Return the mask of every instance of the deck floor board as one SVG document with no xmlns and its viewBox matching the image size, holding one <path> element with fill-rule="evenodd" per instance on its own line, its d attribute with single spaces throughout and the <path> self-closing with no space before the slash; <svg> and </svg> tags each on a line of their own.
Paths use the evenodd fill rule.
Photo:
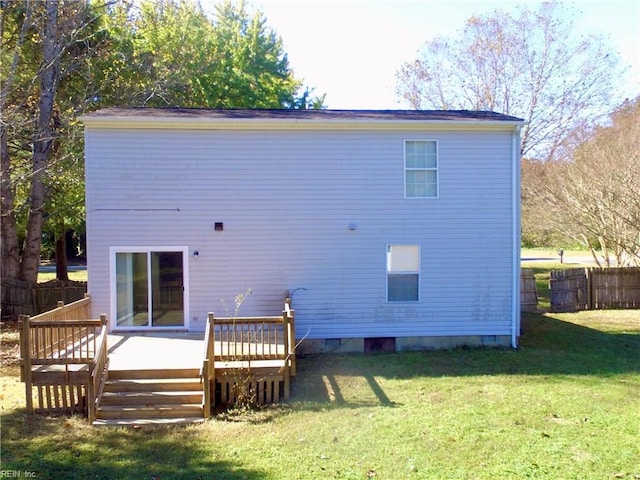
<svg viewBox="0 0 640 480">
<path fill-rule="evenodd" d="M 203 333 L 157 333 L 115 334 L 108 335 L 108 346 L 110 362 L 110 369 L 114 370 L 141 369 L 165 369 L 200 368 L 202 364 L 204 349 Z"/>
<path fill-rule="evenodd" d="M 204 356 L 204 339 L 202 333 L 165 333 L 115 334 L 111 333 L 108 338 L 108 346 L 111 370 L 201 368 Z M 235 364 L 235 368 L 246 367 L 250 365 L 254 367 L 272 367 L 281 365 L 282 361 L 265 359 L 252 361 L 246 365 Z M 283 352 L 283 345 L 271 346 L 257 344 L 250 348 L 252 354 L 263 354 L 263 352 Z M 229 359 L 216 359 L 216 367 L 229 368 Z M 220 347 L 223 356 L 232 356 L 231 352 L 227 349 L 225 344 Z"/>
</svg>

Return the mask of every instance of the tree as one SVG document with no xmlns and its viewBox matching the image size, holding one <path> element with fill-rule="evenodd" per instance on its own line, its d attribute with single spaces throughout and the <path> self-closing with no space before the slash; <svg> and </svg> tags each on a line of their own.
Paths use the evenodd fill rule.
<svg viewBox="0 0 640 480">
<path fill-rule="evenodd" d="M 3 1 L 1 13 L 2 71 L 3 82 L 0 98 L 3 116 L 1 125 L 2 143 L 2 278 L 13 278 L 36 283 L 40 259 L 42 232 L 46 221 L 59 226 L 63 217 L 72 218 L 72 224 L 78 224 L 83 212 L 83 202 L 62 178 L 82 180 L 81 149 L 77 149 L 79 128 L 74 118 L 85 111 L 88 90 L 94 88 L 86 80 L 90 68 L 88 61 L 102 45 L 99 26 L 100 14 L 104 12 L 104 5 L 80 1 L 66 1 L 50 0 L 46 2 L 26 1 Z M 63 239 L 65 232 L 63 226 L 56 230 L 56 236 Z M 57 204 L 57 209 L 51 209 L 52 204 Z M 66 206 L 71 200 L 73 207 Z"/>
<path fill-rule="evenodd" d="M 541 198 L 547 209 L 556 212 L 554 227 L 578 240 L 592 251 L 594 257 L 599 264 L 606 266 L 619 265 L 640 265 L 640 96 L 633 101 L 627 101 L 612 114 L 610 124 L 585 132 L 579 132 L 583 140 L 575 149 L 570 160 L 556 165 L 557 174 L 554 182 L 548 182 Z"/>
<path fill-rule="evenodd" d="M 106 82 L 97 99 L 98 106 L 120 105 L 135 106 L 205 106 L 203 92 L 199 80 L 211 63 L 210 55 L 213 26 L 199 6 L 189 1 L 164 0 L 159 2 L 146 0 L 137 4 L 119 1 L 110 11 L 107 20 L 107 28 L 112 46 L 112 53 L 102 58 L 97 66 L 97 72 Z"/>
<path fill-rule="evenodd" d="M 246 107 L 290 108 L 322 107 L 322 99 L 310 99 L 308 88 L 300 95 L 302 86 L 291 71 L 279 37 L 267 27 L 261 14 L 249 15 L 242 4 L 235 6 L 228 2 L 218 9 L 217 21 L 211 22 L 197 4 L 189 0 L 144 1 L 140 3 L 117 0 L 92 1 L 86 0 L 6 0 L 0 3 L 0 73 L 3 80 L 0 86 L 0 146 L 1 174 L 0 181 L 2 244 L 2 278 L 12 278 L 35 283 L 39 265 L 43 228 L 50 229 L 56 239 L 59 265 L 64 265 L 62 243 L 69 228 L 81 229 L 84 220 L 82 127 L 77 119 L 83 113 L 105 106 Z M 58 278 L 66 277 L 66 269 L 59 269 Z"/>
<path fill-rule="evenodd" d="M 294 77 L 279 37 L 266 25 L 266 21 L 260 12 L 248 13 L 243 2 L 235 3 L 227 1 L 217 6 L 214 21 L 209 20 L 198 4 L 188 0 L 169 0 L 157 1 L 145 0 L 138 5 L 119 3 L 109 12 L 108 26 L 115 54 L 102 61 L 101 75 L 109 79 L 107 88 L 100 92 L 99 105 L 207 107 L 214 108 L 297 108 L 319 105 L 317 99 L 308 99 L 308 90 L 301 94 L 303 84 Z"/>
<path fill-rule="evenodd" d="M 619 102 L 615 97 L 617 81 L 621 76 L 618 55 L 608 47 L 603 39 L 593 34 L 580 37 L 575 32 L 567 11 L 557 2 L 546 2 L 536 11 L 520 6 L 514 14 L 498 10 L 488 15 L 470 17 L 460 35 L 452 38 L 437 37 L 425 44 L 418 59 L 403 65 L 397 73 L 397 93 L 414 108 L 491 110 L 523 118 L 529 123 L 522 130 L 522 155 L 540 160 L 549 160 L 562 157 L 562 150 L 569 138 L 568 134 L 580 125 L 589 124 Z"/>
<path fill-rule="evenodd" d="M 561 168 L 562 164 L 558 162 L 543 162 L 523 158 L 521 164 L 521 219 L 522 245 L 528 247 L 536 247 L 540 246 L 551 247 L 558 247 L 576 244 L 576 240 L 563 228 L 558 229 L 558 225 L 564 225 L 564 218 L 560 219 L 557 217 L 563 213 L 559 212 L 546 201 L 545 196 L 549 185 L 557 182 L 564 173 Z"/>
<path fill-rule="evenodd" d="M 4 241 L 3 258 L 3 275 L 16 276 L 35 283 L 38 270 L 42 227 L 44 219 L 45 188 L 43 179 L 54 144 L 54 103 L 60 79 L 60 65 L 65 46 L 59 16 L 59 4 L 55 0 L 41 4 L 26 2 L 21 5 L 14 2 L 3 5 L 2 38 L 4 44 L 6 28 L 9 24 L 8 15 L 13 15 L 17 33 L 13 47 L 13 55 L 1 101 L 4 116 L 2 124 L 3 198 L 2 212 Z M 30 156 L 28 208 L 22 259 L 20 263 L 18 239 L 16 232 L 15 188 L 11 184 L 11 154 L 8 136 L 10 127 L 14 132 L 25 133 L 17 129 L 21 126 L 27 126 L 31 130 L 28 141 L 31 152 Z M 37 95 L 28 89 L 20 89 L 17 80 L 21 74 L 19 70 L 25 62 L 26 54 L 30 50 L 32 55 L 37 53 L 38 70 L 31 80 L 31 86 L 37 90 Z M 40 46 L 37 52 L 24 43 L 27 34 Z M 28 156 L 24 150 L 15 152 L 15 156 L 24 158 Z M 26 97 L 22 102 L 16 96 L 17 91 Z M 17 122 L 9 123 L 7 117 Z M 15 142 L 17 149 L 20 141 Z"/>
</svg>

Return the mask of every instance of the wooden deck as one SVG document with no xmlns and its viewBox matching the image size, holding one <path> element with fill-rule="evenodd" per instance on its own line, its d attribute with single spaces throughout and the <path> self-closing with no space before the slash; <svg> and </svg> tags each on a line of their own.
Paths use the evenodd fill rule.
<svg viewBox="0 0 640 480">
<path fill-rule="evenodd" d="M 210 313 L 205 333 L 161 332 L 107 333 L 105 315 L 99 320 L 76 320 L 88 314 L 88 298 L 67 306 L 60 305 L 56 310 L 35 318 L 22 317 L 21 340 L 21 374 L 26 387 L 28 413 L 83 413 L 95 424 L 143 424 L 201 420 L 211 415 L 213 408 L 238 404 L 250 399 L 251 403 L 276 403 L 281 398 L 288 398 L 290 377 L 295 375 L 294 313 L 287 301 L 281 316 L 266 317 L 216 318 Z M 34 388 L 37 395 L 37 408 L 32 405 Z"/>
<path fill-rule="evenodd" d="M 204 333 L 163 332 L 161 333 L 109 333 L 107 342 L 110 362 L 109 370 L 152 370 L 201 368 L 205 346 Z M 242 352 L 240 348 L 236 351 L 218 337 L 215 341 L 215 351 L 220 353 L 215 360 L 215 368 L 243 368 L 263 366 L 272 367 L 278 364 L 278 358 L 268 359 L 265 352 L 270 351 L 281 357 L 286 356 L 283 343 L 275 344 L 260 343 L 254 342 L 246 343 L 246 351 Z M 252 356 L 257 359 L 249 360 L 245 359 Z"/>
<path fill-rule="evenodd" d="M 107 342 L 110 362 L 109 370 L 145 370 L 180 369 L 184 368 L 193 369 L 200 369 L 202 364 L 204 345 L 204 333 L 184 333 L 180 332 L 168 333 L 109 333 Z"/>
</svg>

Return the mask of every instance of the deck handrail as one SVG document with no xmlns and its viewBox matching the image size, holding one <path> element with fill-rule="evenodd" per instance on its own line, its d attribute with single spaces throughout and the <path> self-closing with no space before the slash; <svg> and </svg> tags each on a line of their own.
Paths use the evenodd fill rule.
<svg viewBox="0 0 640 480">
<path fill-rule="evenodd" d="M 66 411 L 85 411 L 91 422 L 95 417 L 97 403 L 104 386 L 108 369 L 107 322 L 106 315 L 101 315 L 99 319 L 88 319 L 91 298 L 87 295 L 84 299 L 65 306 L 61 301 L 55 309 L 33 317 L 20 316 L 20 376 L 25 385 L 27 413 L 33 413 L 33 391 L 37 386 L 39 409 L 47 411 L 62 408 Z"/>
<path fill-rule="evenodd" d="M 253 317 L 215 317 L 215 322 L 217 325 L 226 324 L 253 324 L 258 322 L 263 323 L 267 323 L 278 324 L 282 323 L 282 316 L 257 316 Z"/>
<path fill-rule="evenodd" d="M 30 365 L 64 365 L 85 363 L 94 358 L 97 347 L 97 341 L 96 330 L 102 326 L 102 320 L 98 319 L 78 320 L 33 320 L 28 316 L 20 316 L 20 329 L 21 359 L 29 362 Z"/>
<path fill-rule="evenodd" d="M 87 387 L 88 422 L 92 423 L 96 416 L 96 410 L 106 382 L 108 373 L 108 365 L 109 361 L 107 340 L 108 332 L 106 315 L 101 315 L 100 320 L 101 324 L 101 328 L 95 353 L 94 360 L 89 362 L 89 369 L 90 381 Z"/>
<path fill-rule="evenodd" d="M 251 362 L 265 360 L 282 362 L 282 373 L 285 379 L 285 396 L 288 397 L 288 380 L 290 375 L 295 374 L 295 331 L 293 322 L 295 315 L 290 306 L 290 300 L 286 298 L 282 316 L 216 317 L 212 311 L 208 315 L 205 329 L 203 361 L 200 373 L 203 383 L 204 395 L 203 400 L 204 414 L 207 416 L 214 401 L 212 397 L 214 391 L 213 387 L 216 377 L 216 362 L 234 362 L 251 366 Z M 216 341 L 216 333 L 220 339 Z M 262 328 L 269 325 L 268 329 Z"/>
<path fill-rule="evenodd" d="M 57 326 L 61 325 L 72 326 L 101 326 L 101 319 L 70 320 L 34 320 L 33 317 L 29 317 L 29 321 L 31 325 L 36 326 Z"/>
<path fill-rule="evenodd" d="M 57 302 L 57 308 L 30 317 L 30 321 L 49 320 L 61 320 L 90 318 L 90 307 L 91 299 L 89 294 L 87 293 L 84 298 L 66 305 L 61 301 Z"/>
<path fill-rule="evenodd" d="M 213 358 L 217 361 L 234 361 L 239 360 L 250 361 L 254 360 L 281 359 L 289 353 L 288 342 L 288 318 L 284 316 L 276 317 L 246 317 L 237 321 L 232 318 L 224 317 L 220 318 L 216 317 L 211 313 L 209 317 L 212 328 L 219 338 L 215 343 Z"/>
</svg>

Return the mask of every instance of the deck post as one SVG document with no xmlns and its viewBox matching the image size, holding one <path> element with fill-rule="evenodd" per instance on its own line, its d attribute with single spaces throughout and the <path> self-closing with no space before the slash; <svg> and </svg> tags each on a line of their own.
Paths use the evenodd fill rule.
<svg viewBox="0 0 640 480">
<path fill-rule="evenodd" d="M 210 363 L 214 363 L 212 361 L 210 362 L 207 358 L 203 362 L 203 417 L 208 418 L 211 414 L 211 380 L 209 375 Z"/>
<path fill-rule="evenodd" d="M 283 338 L 284 357 L 283 368 L 284 394 L 284 398 L 288 400 L 289 399 L 290 381 L 291 364 L 290 351 L 289 337 L 290 333 L 290 320 L 288 311 L 286 309 L 283 313 L 283 323 L 284 333 Z"/>
<path fill-rule="evenodd" d="M 68 319 L 67 318 L 66 312 L 64 308 L 65 305 L 63 301 L 58 301 L 57 300 L 56 309 L 59 309 L 61 314 L 62 314 L 62 319 L 64 320 Z"/>
<path fill-rule="evenodd" d="M 285 311 L 288 315 L 289 319 L 287 326 L 286 334 L 288 337 L 288 344 L 289 344 L 287 353 L 289 357 L 291 369 L 290 375 L 295 377 L 296 373 L 296 363 L 295 350 L 296 346 L 295 329 L 295 311 L 291 307 L 291 298 L 285 298 Z"/>
<path fill-rule="evenodd" d="M 212 394 L 215 390 L 215 368 L 214 345 L 215 340 L 214 323 L 214 313 L 209 311 L 205 333 L 205 358 L 203 364 L 203 384 L 204 394 L 203 401 L 204 417 L 207 418 L 211 415 L 211 410 L 212 404 L 216 401 L 212 398 Z"/>
<path fill-rule="evenodd" d="M 215 330 L 215 318 L 213 312 L 208 312 L 208 319 L 207 338 L 205 338 L 206 344 L 206 358 L 210 360 L 214 360 L 214 352 Z M 209 367 L 211 368 L 214 366 L 212 365 Z"/>
<path fill-rule="evenodd" d="M 88 362 L 89 377 L 87 387 L 87 417 L 90 424 L 96 419 L 98 406 L 100 398 L 103 392 L 104 384 L 107 375 L 108 363 L 107 326 L 107 318 L 106 314 L 100 314 L 100 331 L 97 344 L 94 336 L 94 358 Z"/>
<path fill-rule="evenodd" d="M 96 364 L 95 360 L 90 360 L 87 365 L 90 373 L 89 379 L 86 386 L 87 407 L 87 411 L 88 423 L 91 424 L 95 420 L 96 412 L 96 392 L 94 386 L 94 378 L 93 378 L 96 373 Z"/>
<path fill-rule="evenodd" d="M 25 384 L 26 407 L 28 415 L 33 413 L 33 407 L 31 371 L 31 358 L 30 335 L 30 317 L 26 315 L 22 315 L 19 317 L 20 327 L 20 342 L 21 358 L 20 363 L 21 375 L 21 379 Z"/>
</svg>

